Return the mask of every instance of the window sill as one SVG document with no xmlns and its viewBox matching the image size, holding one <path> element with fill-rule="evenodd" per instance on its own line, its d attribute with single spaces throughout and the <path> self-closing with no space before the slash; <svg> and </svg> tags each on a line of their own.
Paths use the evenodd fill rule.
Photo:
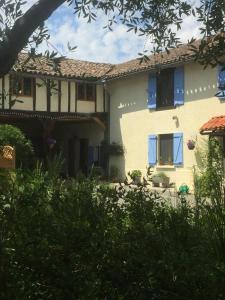
<svg viewBox="0 0 225 300">
<path fill-rule="evenodd" d="M 156 107 L 156 111 L 168 110 L 175 109 L 176 109 L 177 106 L 172 105 L 170 106 L 160 107 Z"/>
<path fill-rule="evenodd" d="M 175 169 L 175 166 L 174 165 L 156 165 L 156 169 L 173 169 L 171 170 Z"/>
</svg>

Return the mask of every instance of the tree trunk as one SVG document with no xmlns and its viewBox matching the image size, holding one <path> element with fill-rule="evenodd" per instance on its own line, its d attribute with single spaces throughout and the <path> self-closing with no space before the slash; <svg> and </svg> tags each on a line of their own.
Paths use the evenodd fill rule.
<svg viewBox="0 0 225 300">
<path fill-rule="evenodd" d="M 6 38 L 0 45 L 0 78 L 9 72 L 16 60 L 19 53 L 24 47 L 27 43 L 29 38 L 32 34 L 44 21 L 48 19 L 53 12 L 62 4 L 66 1 L 64 0 L 39 0 L 21 17 L 16 21 L 12 29 L 7 33 Z"/>
</svg>

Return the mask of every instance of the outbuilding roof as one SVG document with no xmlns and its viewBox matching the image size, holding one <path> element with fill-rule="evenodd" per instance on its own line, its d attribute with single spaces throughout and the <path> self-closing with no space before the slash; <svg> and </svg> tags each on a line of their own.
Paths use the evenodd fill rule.
<svg viewBox="0 0 225 300">
<path fill-rule="evenodd" d="M 203 125 L 200 129 L 200 133 L 203 134 L 207 134 L 220 131 L 224 131 L 225 129 L 225 115 L 220 115 L 222 116 L 217 116 L 212 118 Z"/>
</svg>

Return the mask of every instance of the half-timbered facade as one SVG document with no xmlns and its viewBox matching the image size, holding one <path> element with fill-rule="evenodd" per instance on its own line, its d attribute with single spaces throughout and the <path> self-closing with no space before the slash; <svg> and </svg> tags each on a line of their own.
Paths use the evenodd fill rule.
<svg viewBox="0 0 225 300">
<path fill-rule="evenodd" d="M 66 160 L 64 173 L 72 176 L 81 172 L 86 174 L 91 165 L 99 165 L 105 167 L 106 163 L 100 147 L 103 140 L 107 139 L 108 103 L 108 97 L 103 83 L 100 79 L 111 67 L 110 65 L 85 62 L 66 59 L 62 59 L 57 62 L 57 66 L 51 61 L 43 57 L 27 61 L 27 54 L 21 54 L 19 64 L 15 66 L 15 70 L 0 79 L 1 94 L 0 111 L 0 117 L 1 123 L 8 123 L 13 124 L 22 129 L 25 134 L 32 140 L 37 157 L 43 158 L 50 149 L 49 141 L 55 141 L 54 149 L 63 151 Z"/>
</svg>

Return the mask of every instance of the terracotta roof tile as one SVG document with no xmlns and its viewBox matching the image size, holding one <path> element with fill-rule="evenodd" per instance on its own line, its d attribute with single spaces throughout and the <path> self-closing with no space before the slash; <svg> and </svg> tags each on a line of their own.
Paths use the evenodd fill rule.
<svg viewBox="0 0 225 300">
<path fill-rule="evenodd" d="M 112 78 L 125 76 L 133 73 L 150 70 L 154 70 L 161 66 L 171 64 L 188 61 L 192 59 L 193 59 L 193 53 L 190 48 L 190 47 L 187 43 L 176 48 L 170 50 L 169 53 L 165 52 L 162 53 L 149 56 L 149 59 L 141 63 L 140 64 L 140 59 L 136 59 L 123 63 L 115 65 L 107 74 L 107 78 Z M 199 40 L 194 43 L 194 44 L 197 48 L 198 46 L 200 41 Z"/>
<path fill-rule="evenodd" d="M 84 61 L 65 58 L 57 58 L 58 62 L 54 65 L 52 60 L 50 60 L 43 56 L 37 57 L 28 61 L 28 54 L 22 52 L 19 56 L 19 64 L 16 64 L 15 67 L 16 71 L 20 71 L 22 70 L 20 66 L 24 64 L 24 69 L 26 73 L 38 75 L 46 75 L 55 77 L 55 76 L 59 77 L 72 78 L 87 79 L 91 79 L 96 80 L 104 76 L 113 66 L 112 64 L 99 63 Z"/>
<path fill-rule="evenodd" d="M 108 79 L 118 78 L 139 72 L 153 70 L 161 66 L 177 63 L 189 61 L 193 59 L 193 53 L 187 43 L 176 48 L 172 49 L 169 53 L 165 52 L 158 54 L 149 56 L 148 60 L 141 63 L 139 59 L 135 59 L 124 63 L 118 64 L 97 63 L 93 62 L 63 58 L 57 58 L 58 62 L 57 64 L 58 68 L 53 65 L 52 61 L 43 56 L 37 57 L 26 62 L 28 58 L 28 54 L 22 52 L 19 56 L 19 64 L 14 65 L 16 71 L 25 71 L 26 73 L 38 75 L 44 75 L 69 78 L 86 79 L 98 80 L 103 78 Z M 198 46 L 199 41 L 195 41 L 195 46 Z M 24 65 L 24 69 L 21 70 L 20 65 Z"/>
<path fill-rule="evenodd" d="M 213 131 L 217 131 L 224 130 L 225 128 L 225 116 L 223 115 L 221 116 L 214 117 L 204 124 L 200 129 L 200 133 L 208 132 Z"/>
</svg>

